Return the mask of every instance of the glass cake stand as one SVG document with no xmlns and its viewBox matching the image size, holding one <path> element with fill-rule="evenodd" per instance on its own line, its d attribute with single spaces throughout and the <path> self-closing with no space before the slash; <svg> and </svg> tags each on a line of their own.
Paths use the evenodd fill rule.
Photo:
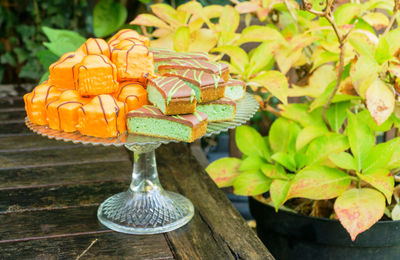
<svg viewBox="0 0 400 260">
<path fill-rule="evenodd" d="M 109 145 L 120 146 L 124 145 L 128 149 L 134 153 L 134 158 L 132 180 L 128 190 L 112 196 L 107 199 L 99 206 L 97 215 L 100 222 L 111 229 L 120 232 L 132 234 L 151 234 L 162 233 L 174 230 L 184 225 L 190 221 L 194 213 L 194 208 L 191 202 L 182 195 L 164 190 L 159 181 L 155 157 L 155 151 L 160 145 L 178 141 L 166 139 L 136 135 L 126 133 L 114 138 L 100 138 L 83 135 L 77 132 L 68 133 L 51 129 L 47 126 L 42 126 L 31 123 L 26 117 L 25 121 L 28 128 L 38 134 L 53 139 L 77 143 L 108 146 Z M 223 132 L 236 127 L 248 121 L 255 113 L 258 109 L 259 105 L 258 101 L 247 92 L 245 97 L 237 103 L 236 115 L 234 119 L 230 121 L 208 123 L 206 133 L 202 136 L 209 136 Z"/>
</svg>

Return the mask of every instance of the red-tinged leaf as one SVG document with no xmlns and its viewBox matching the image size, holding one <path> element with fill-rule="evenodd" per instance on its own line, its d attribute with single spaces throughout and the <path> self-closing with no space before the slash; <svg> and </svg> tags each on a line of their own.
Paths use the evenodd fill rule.
<svg viewBox="0 0 400 260">
<path fill-rule="evenodd" d="M 140 25 L 154 27 L 162 28 L 170 30 L 170 27 L 164 22 L 155 16 L 150 14 L 139 14 L 134 20 L 129 23 L 131 24 Z"/>
<path fill-rule="evenodd" d="M 184 26 L 180 26 L 176 31 L 174 35 L 174 50 L 178 52 L 184 52 L 188 51 L 190 40 L 190 33 L 189 28 Z"/>
<path fill-rule="evenodd" d="M 353 241 L 355 240 L 358 234 L 368 229 L 374 224 L 383 216 L 385 208 L 385 197 L 378 191 L 369 188 L 355 189 L 355 188 L 346 191 L 336 199 L 334 206 L 335 212 L 344 228 L 348 231 Z"/>
<path fill-rule="evenodd" d="M 259 74 L 259 75 L 252 79 L 252 81 L 257 83 L 264 87 L 265 88 L 273 95 L 280 100 L 283 104 L 287 104 L 288 90 L 288 83 L 287 79 L 284 74 L 278 71 L 274 71 L 273 70 L 263 73 Z"/>
<path fill-rule="evenodd" d="M 270 187 L 272 180 L 266 176 L 258 170 L 248 171 L 244 172 L 237 177 L 233 185 L 234 189 L 234 193 L 238 195 L 251 196 L 262 194 L 268 191 Z"/>
<path fill-rule="evenodd" d="M 218 160 L 217 160 L 210 164 L 206 169 L 206 170 L 209 175 L 219 187 L 225 187 L 232 186 L 236 178 L 240 173 L 238 169 L 239 169 L 240 165 L 242 162 L 240 159 L 236 158 L 223 158 Z"/>
<path fill-rule="evenodd" d="M 276 211 L 278 211 L 279 207 L 284 204 L 285 200 L 286 202 L 288 192 L 290 187 L 290 181 L 286 180 L 276 179 L 272 181 L 270 188 L 270 196 Z"/>
<path fill-rule="evenodd" d="M 161 3 L 157 4 L 154 4 L 150 6 L 151 9 L 154 14 L 160 18 L 168 23 L 168 24 L 173 25 L 179 26 L 180 24 L 179 20 L 177 18 L 177 11 L 169 5 Z"/>
<path fill-rule="evenodd" d="M 250 13 L 255 12 L 261 7 L 258 2 L 254 2 L 246 1 L 244 2 L 239 2 L 235 7 L 239 14 Z"/>
<path fill-rule="evenodd" d="M 378 126 L 379 125 L 386 121 L 390 117 L 394 110 L 395 104 L 395 97 L 393 89 L 389 86 L 379 79 L 373 83 L 369 86 L 366 92 L 366 101 L 368 109 Z"/>
<path fill-rule="evenodd" d="M 288 193 L 287 199 L 298 197 L 302 198 L 306 198 L 315 200 L 328 199 L 334 198 L 338 196 L 344 192 L 349 186 L 351 181 L 351 177 L 343 172 L 337 169 L 324 166 L 313 166 L 305 168 L 296 174 L 292 181 L 291 186 Z"/>
<path fill-rule="evenodd" d="M 389 204 L 391 203 L 392 195 L 393 195 L 394 183 L 394 179 L 389 170 L 385 169 L 376 169 L 374 170 L 365 172 L 361 174 L 358 174 L 359 178 L 363 180 L 371 185 L 380 191 L 384 194 Z"/>
</svg>

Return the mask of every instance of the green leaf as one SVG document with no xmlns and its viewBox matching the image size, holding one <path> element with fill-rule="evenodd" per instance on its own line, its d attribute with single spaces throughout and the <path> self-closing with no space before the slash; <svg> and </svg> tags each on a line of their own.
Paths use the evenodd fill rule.
<svg viewBox="0 0 400 260">
<path fill-rule="evenodd" d="M 43 66 L 43 67 L 47 69 L 53 63 L 57 61 L 59 57 L 52 52 L 48 50 L 42 50 L 38 52 L 37 51 L 36 55 L 38 58 L 40 62 Z"/>
<path fill-rule="evenodd" d="M 308 105 L 306 104 L 294 103 L 293 104 L 283 105 L 280 106 L 282 116 L 289 119 L 299 123 L 300 124 L 304 127 L 313 125 L 316 126 L 324 127 L 325 125 L 321 116 L 321 111 L 316 110 L 311 113 L 308 112 Z"/>
<path fill-rule="evenodd" d="M 239 69 L 241 73 L 245 70 L 248 65 L 249 61 L 247 53 L 241 48 L 236 46 L 221 46 L 210 50 L 213 52 L 220 52 L 229 55 L 231 60 L 232 65 Z"/>
<path fill-rule="evenodd" d="M 391 129 L 393 125 L 393 119 L 392 117 L 388 118 L 385 122 L 378 126 L 377 124 L 372 117 L 370 112 L 367 110 L 363 110 L 357 114 L 357 116 L 359 119 L 360 120 L 367 123 L 368 127 L 374 132 L 385 132 Z"/>
<path fill-rule="evenodd" d="M 268 177 L 272 179 L 285 179 L 285 180 L 289 179 L 289 177 L 286 173 L 284 169 L 280 165 L 274 164 L 275 165 L 269 164 L 265 164 L 261 167 L 261 171 Z"/>
<path fill-rule="evenodd" d="M 276 211 L 278 211 L 279 207 L 286 201 L 286 199 L 290 186 L 290 181 L 278 179 L 274 179 L 271 184 L 270 189 L 270 196 Z"/>
<path fill-rule="evenodd" d="M 331 62 L 336 61 L 339 59 L 339 55 L 336 53 L 328 51 L 322 50 L 318 52 L 316 51 L 314 52 L 312 57 L 313 63 L 313 65 L 310 71 L 311 72 L 313 71 L 320 66 L 327 63 Z"/>
<path fill-rule="evenodd" d="M 313 166 L 311 167 L 307 167 L 302 170 L 296 174 L 294 178 L 292 179 L 291 186 L 288 193 L 287 199 L 299 197 L 302 198 L 306 198 L 314 200 L 329 199 L 335 198 L 341 194 L 349 187 L 351 180 L 350 176 L 337 169 L 324 166 Z"/>
<path fill-rule="evenodd" d="M 188 51 L 189 47 L 190 39 L 190 32 L 189 28 L 184 26 L 180 26 L 176 31 L 174 35 L 174 40 L 173 38 L 174 46 L 174 50 L 178 52 L 184 52 Z"/>
<path fill-rule="evenodd" d="M 242 153 L 248 156 L 257 155 L 264 158 L 268 158 L 269 152 L 267 147 L 262 136 L 253 128 L 249 126 L 240 126 L 236 128 L 236 134 L 235 138 L 237 146 Z"/>
<path fill-rule="evenodd" d="M 392 169 L 400 168 L 400 137 L 398 137 L 386 142 L 391 144 L 393 147 L 393 153 L 389 162 L 387 166 L 386 167 L 391 170 Z"/>
<path fill-rule="evenodd" d="M 47 72 L 43 74 L 43 75 L 40 79 L 38 84 L 40 84 L 47 80 L 48 80 L 49 75 L 50 75 L 49 71 L 47 71 Z"/>
<path fill-rule="evenodd" d="M 389 85 L 388 85 L 379 78 L 370 85 L 366 91 L 365 96 L 368 109 L 370 112 L 372 117 L 379 126 L 386 121 L 392 114 L 394 110 L 395 104 L 395 96 L 393 88 Z"/>
<path fill-rule="evenodd" d="M 264 73 L 260 73 L 259 75 L 252 79 L 252 81 L 257 83 L 266 88 L 271 94 L 279 99 L 283 104 L 287 104 L 288 88 L 288 83 L 287 79 L 281 72 L 272 70 L 273 71 L 268 71 Z"/>
<path fill-rule="evenodd" d="M 367 164 L 366 159 L 369 152 L 375 145 L 375 137 L 373 133 L 366 123 L 366 122 L 360 120 L 358 116 L 348 111 L 348 125 L 346 129 L 347 134 L 351 150 L 354 157 L 355 157 L 358 170 L 359 171 Z"/>
<path fill-rule="evenodd" d="M 309 145 L 306 154 L 309 158 L 308 165 L 322 163 L 327 159 L 330 154 L 335 153 L 339 153 L 344 151 L 349 148 L 349 144 L 347 138 L 341 134 L 333 133 L 329 133 L 319 137 L 313 140 Z"/>
<path fill-rule="evenodd" d="M 206 170 L 209 175 L 219 187 L 225 187 L 232 186 L 236 178 L 240 173 L 238 169 L 239 169 L 239 167 L 242 162 L 240 159 L 234 158 L 222 158 L 211 163 L 206 169 Z"/>
<path fill-rule="evenodd" d="M 393 154 L 394 149 L 396 148 L 396 142 L 384 142 L 386 143 L 381 143 L 377 145 L 374 147 L 369 151 L 362 169 L 363 172 L 372 171 L 383 168 L 386 168 Z"/>
<path fill-rule="evenodd" d="M 357 189 L 353 188 L 353 189 L 348 190 L 336 199 L 334 206 L 335 212 L 344 228 L 348 231 L 353 241 L 356 239 L 357 235 L 368 229 L 378 221 L 383 216 L 385 208 L 385 197 L 379 192 L 373 189 L 367 188 Z"/>
<path fill-rule="evenodd" d="M 222 31 L 235 32 L 239 25 L 240 18 L 239 14 L 233 7 L 229 5 L 225 5 L 225 6 L 221 14 L 221 16 L 219 20 L 219 27 L 220 31 Z"/>
<path fill-rule="evenodd" d="M 83 44 L 87 40 L 77 33 L 73 31 L 65 30 L 54 29 L 47 27 L 43 26 L 42 29 L 45 34 L 49 39 L 51 43 L 47 42 L 43 43 L 47 48 L 57 56 L 61 56 L 65 53 L 69 52 L 73 52 Z"/>
<path fill-rule="evenodd" d="M 241 36 L 240 37 L 235 44 L 238 45 L 249 42 L 262 42 L 271 41 L 286 42 L 286 41 L 280 33 L 280 32 L 275 29 L 265 26 L 254 25 L 246 28 L 241 32 Z"/>
<path fill-rule="evenodd" d="M 380 37 L 375 54 L 375 58 L 378 63 L 380 65 L 389 60 L 393 57 L 390 52 L 390 48 L 386 38 L 384 37 Z"/>
<path fill-rule="evenodd" d="M 397 40 L 400 38 L 400 28 L 395 28 L 397 29 L 393 29 L 388 32 L 385 37 L 389 46 L 389 51 L 391 55 L 395 55 L 396 53 L 400 48 L 400 41 Z"/>
<path fill-rule="evenodd" d="M 271 156 L 271 159 L 277 162 L 283 166 L 287 169 L 292 172 L 295 172 L 296 170 L 296 163 L 293 157 L 286 153 L 281 152 L 277 152 Z"/>
<path fill-rule="evenodd" d="M 251 155 L 249 156 L 243 160 L 239 168 L 240 171 L 254 170 L 258 170 L 259 169 L 266 163 L 263 159 L 262 157 L 253 155 Z"/>
<path fill-rule="evenodd" d="M 373 170 L 366 171 L 361 174 L 357 173 L 357 176 L 364 181 L 368 183 L 380 191 L 384 194 L 387 200 L 388 204 L 390 204 L 392 198 L 394 186 L 394 179 L 389 170 L 385 169 L 371 169 Z"/>
<path fill-rule="evenodd" d="M 93 23 L 94 35 L 97 37 L 104 37 L 113 33 L 122 25 L 123 25 L 127 18 L 127 11 L 125 7 L 118 2 L 114 2 L 113 0 L 102 0 L 95 5 L 93 12 Z"/>
<path fill-rule="evenodd" d="M 336 84 L 336 80 L 332 82 L 326 87 L 326 88 L 323 93 L 314 99 L 309 108 L 310 113 L 311 112 L 320 107 L 323 107 L 327 102 L 330 96 L 334 89 Z"/>
<path fill-rule="evenodd" d="M 306 127 L 301 130 L 297 138 L 296 143 L 296 150 L 298 151 L 305 147 L 308 144 L 313 140 L 318 137 L 325 135 L 328 131 L 326 127 L 316 126 L 311 125 Z"/>
<path fill-rule="evenodd" d="M 357 166 L 354 157 L 348 153 L 344 152 L 340 152 L 342 153 L 333 153 L 328 156 L 329 160 L 333 163 L 338 167 L 344 169 L 357 171 Z"/>
<path fill-rule="evenodd" d="M 347 116 L 347 111 L 350 107 L 350 102 L 346 101 L 342 102 L 340 102 L 333 104 L 332 103 L 326 111 L 326 116 L 330 126 L 332 127 L 330 128 L 336 132 L 340 132 L 339 131 L 343 124 Z"/>
<path fill-rule="evenodd" d="M 362 10 L 362 4 L 348 3 L 347 4 L 343 4 L 341 5 L 335 10 L 334 15 L 334 19 L 337 24 L 338 25 L 342 25 L 349 24 L 353 18 L 357 16 Z"/>
<path fill-rule="evenodd" d="M 376 46 L 378 40 L 374 34 L 373 34 L 372 38 L 368 37 L 366 34 L 360 33 L 353 33 L 349 35 L 349 37 L 348 41 L 357 52 L 358 53 L 363 56 L 366 56 L 371 59 L 374 58 Z"/>
<path fill-rule="evenodd" d="M 350 72 L 352 82 L 359 95 L 362 97 L 365 97 L 365 93 L 368 88 L 378 77 L 378 71 L 379 67 L 374 58 L 365 55 L 361 55 L 358 59 L 355 65 Z"/>
<path fill-rule="evenodd" d="M 272 180 L 267 177 L 262 173 L 258 170 L 254 170 L 250 171 L 247 171 L 239 175 L 236 179 L 233 185 L 234 189 L 234 193 L 238 195 L 251 196 L 262 194 L 268 191 L 270 187 Z"/>
<path fill-rule="evenodd" d="M 264 67 L 270 64 L 274 57 L 272 53 L 274 44 L 273 42 L 263 42 L 262 44 L 255 49 L 254 50 L 251 55 L 250 61 L 247 74 L 249 76 L 256 74 L 261 71 Z"/>
<path fill-rule="evenodd" d="M 295 123 L 286 119 L 281 117 L 274 121 L 274 122 L 271 126 L 269 134 L 269 141 L 272 151 L 276 152 L 280 152 L 295 151 L 295 144 L 297 136 L 300 130 L 299 126 Z"/>
</svg>

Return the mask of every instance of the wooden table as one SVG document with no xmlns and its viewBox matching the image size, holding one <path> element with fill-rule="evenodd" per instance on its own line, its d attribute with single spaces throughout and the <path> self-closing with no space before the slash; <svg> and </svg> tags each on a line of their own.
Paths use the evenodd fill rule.
<svg viewBox="0 0 400 260">
<path fill-rule="evenodd" d="M 22 97 L 15 97 L 12 104 L 0 99 L 0 259 L 160 259 L 273 259 L 268 251 L 225 196 L 216 186 L 184 144 L 163 145 L 156 151 L 160 178 L 164 188 L 182 194 L 191 200 L 195 207 L 195 214 L 191 222 L 178 230 L 164 234 L 150 235 L 130 235 L 114 232 L 101 225 L 97 220 L 96 213 L 98 205 L 109 196 L 127 189 L 129 184 L 132 166 L 128 152 L 123 148 L 81 145 L 50 140 L 32 133 L 24 125 L 24 113 Z"/>
</svg>

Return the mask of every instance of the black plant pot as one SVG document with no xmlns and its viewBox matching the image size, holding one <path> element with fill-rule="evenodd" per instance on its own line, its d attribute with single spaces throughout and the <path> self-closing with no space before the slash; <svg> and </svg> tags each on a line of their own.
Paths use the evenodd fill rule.
<svg viewBox="0 0 400 260">
<path fill-rule="evenodd" d="M 257 232 L 259 237 L 277 260 L 288 259 L 336 259 L 340 260 L 349 259 L 358 259 L 362 260 L 371 259 L 400 259 L 400 221 L 381 221 L 377 223 L 368 230 L 358 235 L 356 240 L 352 242 L 349 235 L 341 225 L 339 221 L 322 218 L 311 217 L 297 214 L 290 212 L 281 210 L 276 213 L 274 208 L 259 201 L 253 198 L 249 198 L 250 212 L 255 219 L 257 224 Z"/>
</svg>

